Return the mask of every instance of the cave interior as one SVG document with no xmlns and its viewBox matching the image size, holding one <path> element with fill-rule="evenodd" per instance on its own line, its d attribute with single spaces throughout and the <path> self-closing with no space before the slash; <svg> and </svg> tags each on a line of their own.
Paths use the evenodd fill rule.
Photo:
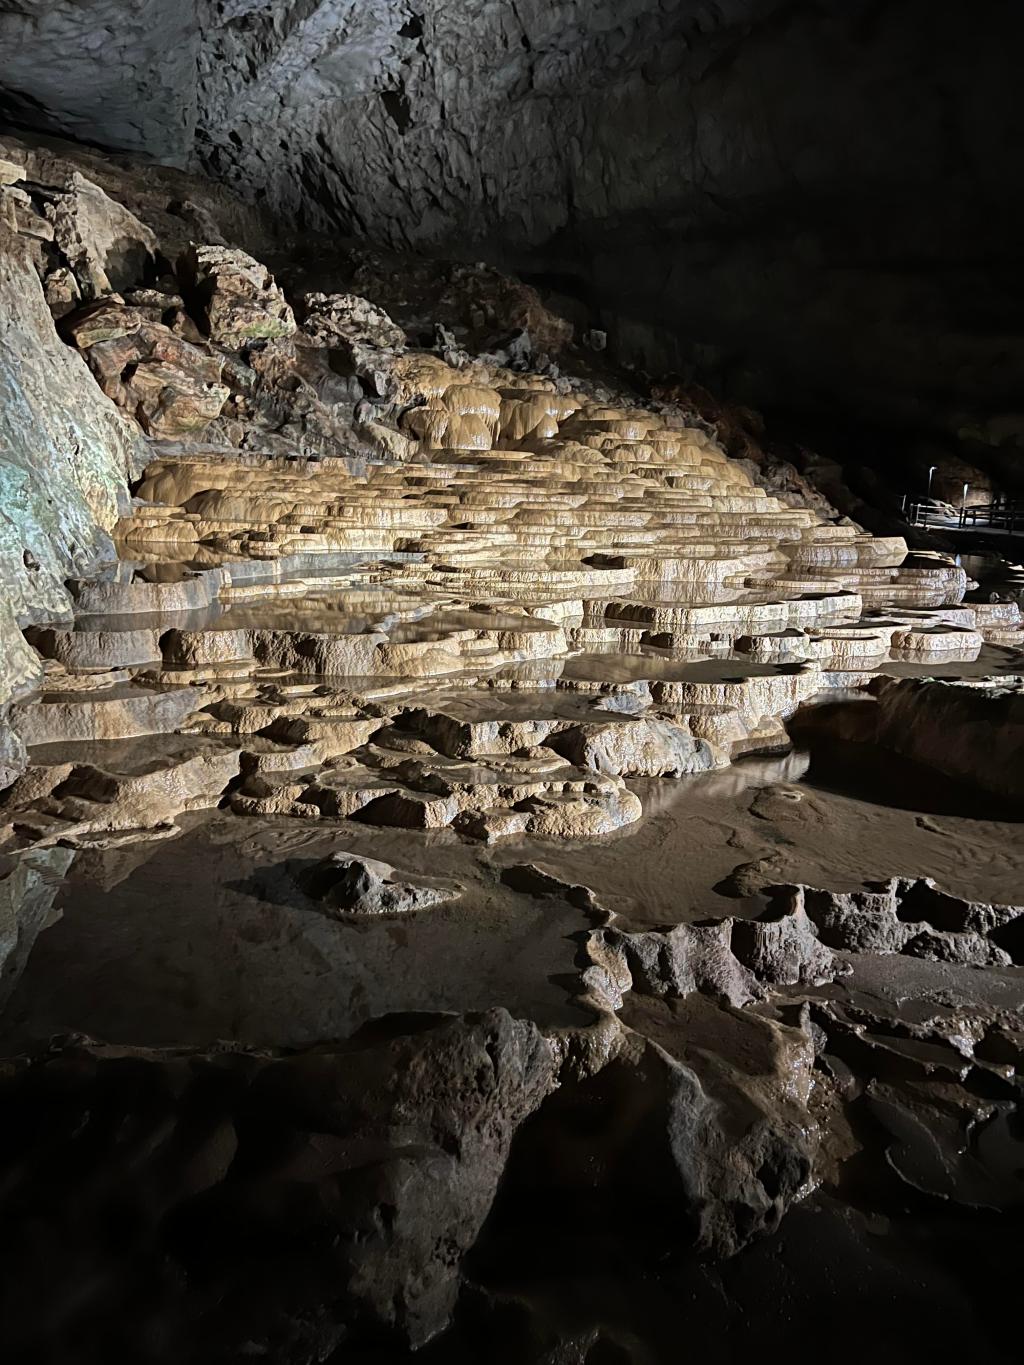
<svg viewBox="0 0 1024 1365">
<path fill-rule="evenodd" d="M 0 0 L 0 1264 L 0 1344 L 10 1362 L 270 1365 L 673 1365 L 694 1351 L 738 1359 L 814 1348 L 837 1362 L 1020 1358 L 1014 1287 L 1024 1199 L 1024 199 L 1020 5 L 995 0 L 326 0 Z"/>
</svg>

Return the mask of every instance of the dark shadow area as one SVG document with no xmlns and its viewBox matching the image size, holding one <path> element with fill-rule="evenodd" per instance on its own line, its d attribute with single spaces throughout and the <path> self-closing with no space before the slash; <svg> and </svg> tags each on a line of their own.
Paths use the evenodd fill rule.
<svg viewBox="0 0 1024 1365">
<path fill-rule="evenodd" d="M 870 744 L 831 739 L 816 732 L 812 735 L 802 731 L 798 720 L 790 727 L 794 741 L 810 753 L 811 763 L 802 780 L 809 788 L 857 799 L 890 808 L 979 820 L 1024 822 L 1024 805 L 994 797 L 903 757 Z"/>
</svg>

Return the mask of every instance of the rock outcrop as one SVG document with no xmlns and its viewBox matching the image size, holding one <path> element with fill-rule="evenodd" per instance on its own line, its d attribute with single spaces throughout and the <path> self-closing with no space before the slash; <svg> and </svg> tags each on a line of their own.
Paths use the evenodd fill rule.
<svg viewBox="0 0 1024 1365">
<path fill-rule="evenodd" d="M 128 482 L 140 473 L 147 457 L 142 441 L 97 388 L 82 360 L 59 342 L 26 239 L 0 226 L 0 504 L 0 576 L 4 589 L 0 603 L 0 704 L 39 675 L 37 666 L 14 625 L 70 616 L 70 603 L 64 583 L 67 578 L 86 573 L 114 554 L 109 532 L 129 505 Z"/>
<path fill-rule="evenodd" d="M 450 885 L 431 885 L 412 879 L 402 880 L 403 875 L 386 863 L 341 852 L 335 852 L 302 874 L 300 883 L 306 894 L 323 904 L 329 913 L 358 916 L 401 915 L 425 909 L 458 896 L 458 888 Z"/>
<path fill-rule="evenodd" d="M 214 342 L 230 349 L 239 349 L 252 342 L 290 336 L 297 328 L 291 309 L 267 268 L 241 251 L 218 245 L 195 245 L 187 252 L 179 264 L 179 272 L 183 286 L 189 293 L 205 334 Z"/>
<path fill-rule="evenodd" d="M 2 1253 L 4 1314 L 12 1350 L 43 1341 L 49 1358 L 85 1359 L 79 1334 L 90 1320 L 108 1324 L 89 1340 L 141 1339 L 154 1331 L 187 1355 L 197 1351 L 219 1360 L 255 1347 L 286 1361 L 307 1358 L 383 1332 L 415 1348 L 445 1327 L 457 1294 L 459 1266 L 488 1214 L 514 1133 L 549 1093 L 555 1081 L 553 1053 L 535 1027 L 498 1010 L 477 1017 L 398 1019 L 341 1044 L 283 1057 L 230 1050 L 190 1055 L 112 1048 L 80 1041 L 9 1069 L 0 1081 L 7 1118 L 2 1149 L 21 1174 L 2 1194 L 10 1237 Z M 56 1291 L 46 1329 L 40 1330 L 36 1297 L 44 1265 Z M 91 1137 L 76 1159 L 69 1160 L 83 1125 Z M 111 1218 L 125 1222 L 119 1239 L 103 1237 Z M 88 1263 L 94 1268 L 83 1298 L 76 1279 Z"/>
<path fill-rule="evenodd" d="M 223 364 L 221 358 L 209 355 L 161 323 L 147 319 L 143 311 L 105 301 L 63 319 L 63 331 L 82 353 L 103 390 L 119 407 L 136 419 L 146 434 L 159 438 L 203 432 L 221 413 L 231 391 L 221 383 Z"/>
<path fill-rule="evenodd" d="M 17 983 L 38 934 L 60 915 L 54 911 L 54 901 L 75 855 L 66 848 L 32 849 L 7 861 L 9 865 L 0 869 L 0 1010 L 5 1006 Z"/>
<path fill-rule="evenodd" d="M 728 377 L 748 398 L 885 413 L 954 433 L 998 414 L 1012 419 L 1021 360 L 1013 326 L 1021 302 L 1000 263 L 1012 258 L 1024 204 L 1006 171 L 1020 137 L 1012 55 L 1020 45 L 1020 15 L 1000 0 L 985 0 L 974 23 L 953 0 L 903 0 L 877 13 L 861 4 L 795 9 L 776 0 L 661 6 L 648 0 L 466 5 L 445 0 L 250 4 L 194 0 L 26 0 L 0 19 L 1 110 L 23 125 L 202 169 L 304 225 L 407 246 L 446 248 L 543 273 L 577 294 L 617 350 L 658 371 L 698 365 L 716 383 Z"/>
<path fill-rule="evenodd" d="M 1018 959 L 1024 946 L 1024 925 L 1016 923 L 1024 916 L 1023 906 L 982 904 L 966 901 L 942 891 L 929 878 L 917 881 L 895 878 L 883 883 L 870 885 L 863 891 L 840 893 L 809 887 L 773 888 L 770 892 L 784 911 L 812 921 L 823 943 L 849 952 L 882 954 L 901 953 L 916 957 L 971 966 L 1009 966 L 1016 958 L 999 944 L 1005 938 L 1016 950 Z"/>
<path fill-rule="evenodd" d="M 811 712 L 801 720 L 801 733 L 810 736 L 827 732 L 834 739 L 877 746 L 1000 799 L 1016 803 L 1024 802 L 1024 697 L 1019 676 L 980 682 L 968 679 L 877 679 L 861 701 L 829 707 L 820 713 Z"/>
</svg>

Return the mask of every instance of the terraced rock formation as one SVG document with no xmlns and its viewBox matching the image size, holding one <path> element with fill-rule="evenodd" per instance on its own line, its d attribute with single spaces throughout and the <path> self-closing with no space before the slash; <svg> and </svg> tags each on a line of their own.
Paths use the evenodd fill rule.
<svg viewBox="0 0 1024 1365">
<path fill-rule="evenodd" d="M 41 337 L 23 333 L 22 373 L 44 375 L 41 405 L 13 413 L 28 452 L 65 373 L 103 418 L 122 473 L 119 517 L 84 498 L 115 550 L 100 567 L 79 562 L 63 507 L 89 460 L 34 467 L 46 484 L 12 510 L 10 539 L 45 544 L 61 590 L 6 624 L 0 787 L 0 976 L 5 1132 L 0 1144 L 3 1292 L 14 1346 L 40 1360 L 84 1360 L 96 1344 L 153 1358 L 325 1360 L 436 1351 L 523 1361 L 661 1359 L 660 1329 L 598 1303 L 596 1263 L 582 1324 L 549 1313 L 544 1282 L 516 1284 L 519 1236 L 587 1238 L 601 1216 L 669 1256 L 735 1257 L 812 1196 L 832 1233 L 901 1189 L 960 1208 L 1011 1210 L 1020 1206 L 1019 1079 L 1024 997 L 1018 826 L 1023 627 L 1016 603 L 979 601 L 958 562 L 867 533 L 821 501 L 767 491 L 691 407 L 646 396 L 594 361 L 533 291 L 484 271 L 458 274 L 457 300 L 428 337 L 414 311 L 395 317 L 348 286 L 290 298 L 266 267 L 213 230 L 187 244 L 157 216 L 151 226 L 71 173 L 56 187 L 8 161 L 0 297 L 30 297 Z M 815 747 L 830 738 L 907 756 L 929 774 L 898 800 L 899 763 L 867 799 L 815 778 Z M 108 221 L 128 215 L 139 254 L 109 255 Z M 40 1288 L 58 1264 L 59 1293 L 42 1329 Z M 186 223 L 216 225 L 200 201 Z"/>
</svg>

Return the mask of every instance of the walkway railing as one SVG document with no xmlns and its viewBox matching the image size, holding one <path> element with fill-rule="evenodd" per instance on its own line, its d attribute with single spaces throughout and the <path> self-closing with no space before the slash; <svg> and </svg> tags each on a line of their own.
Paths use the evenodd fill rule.
<svg viewBox="0 0 1024 1365">
<path fill-rule="evenodd" d="M 960 527 L 986 527 L 1015 534 L 1019 531 L 1024 532 L 1024 499 L 1014 499 L 999 494 L 990 503 L 967 505 L 965 500 L 958 511 L 953 513 Z M 942 502 L 927 496 L 917 496 L 906 494 L 903 500 L 903 513 L 910 524 L 916 526 L 927 526 L 935 521 L 949 526 L 950 517 L 941 513 Z"/>
</svg>

